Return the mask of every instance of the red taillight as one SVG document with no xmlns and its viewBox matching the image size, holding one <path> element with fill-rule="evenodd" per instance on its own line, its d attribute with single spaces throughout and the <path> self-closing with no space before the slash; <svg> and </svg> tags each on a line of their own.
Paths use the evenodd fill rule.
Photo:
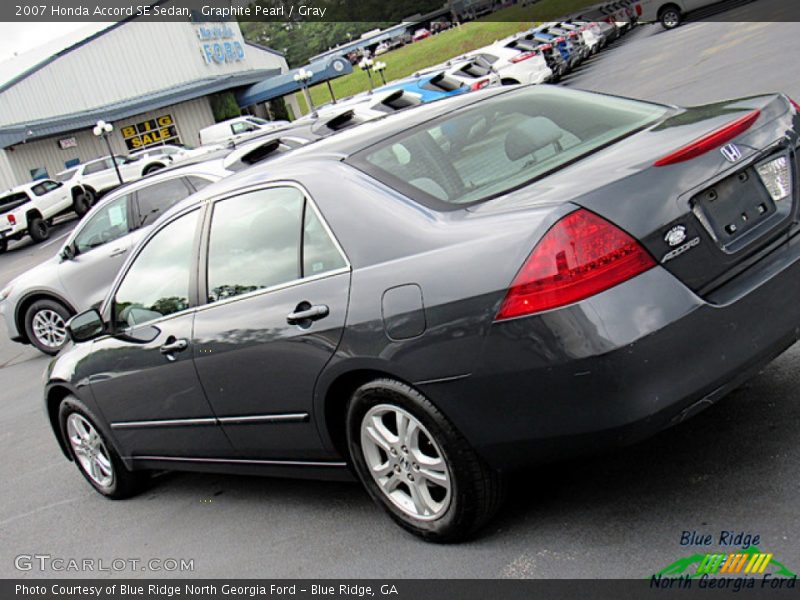
<svg viewBox="0 0 800 600">
<path fill-rule="evenodd" d="M 471 85 L 471 90 L 473 91 L 482 89 L 486 87 L 490 84 L 490 80 L 488 79 L 484 79 L 482 80 L 477 82 Z"/>
<path fill-rule="evenodd" d="M 789 98 L 789 100 L 791 104 L 794 108 L 797 113 L 800 114 L 800 104 L 799 104 L 795 101 L 793 99 Z"/>
<path fill-rule="evenodd" d="M 510 319 L 560 307 L 582 300 L 622 283 L 654 267 L 655 261 L 636 240 L 606 220 L 584 209 L 580 209 L 563 218 L 550 229 L 536 246 L 515 278 L 497 315 L 496 320 Z"/>
<path fill-rule="evenodd" d="M 637 16 L 642 16 L 643 12 L 643 8 L 642 8 L 641 4 L 636 4 L 636 12 Z"/>
<path fill-rule="evenodd" d="M 723 145 L 746 131 L 754 124 L 761 114 L 761 110 L 755 110 L 700 139 L 656 161 L 653 166 L 659 167 L 671 165 L 693 159 Z"/>
<path fill-rule="evenodd" d="M 554 40 L 555 43 L 562 43 L 566 41 L 567 40 L 563 37 L 559 37 Z"/>
<path fill-rule="evenodd" d="M 571 37 L 577 37 L 578 35 L 578 33 L 573 31 L 568 34 L 570 38 Z"/>
<path fill-rule="evenodd" d="M 12 214 L 8 214 L 7 217 L 8 223 L 13 226 L 14 225 L 16 224 L 16 219 L 14 215 Z"/>
<path fill-rule="evenodd" d="M 511 61 L 513 63 L 518 63 L 529 59 L 537 56 L 537 51 L 531 51 L 529 52 L 525 52 L 518 55 L 512 58 Z"/>
<path fill-rule="evenodd" d="M 541 44 L 539 48 L 543 51 L 547 51 L 552 50 L 552 45 L 550 44 Z"/>
</svg>

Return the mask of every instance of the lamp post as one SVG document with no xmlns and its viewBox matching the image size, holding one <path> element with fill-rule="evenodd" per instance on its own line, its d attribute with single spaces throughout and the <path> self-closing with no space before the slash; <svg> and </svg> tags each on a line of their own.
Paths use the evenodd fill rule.
<svg viewBox="0 0 800 600">
<path fill-rule="evenodd" d="M 361 60 L 359 64 L 360 68 L 366 72 L 369 78 L 370 92 L 371 93 L 373 89 L 373 83 L 371 71 L 375 62 L 370 58 L 366 57 Z"/>
<path fill-rule="evenodd" d="M 120 185 L 124 183 L 123 179 L 120 172 L 119 167 L 115 158 L 110 144 L 109 135 L 113 130 L 113 125 L 102 120 L 98 120 L 93 130 L 94 135 L 98 137 L 102 137 L 105 141 L 109 154 L 109 156 L 114 166 Z"/>
<path fill-rule="evenodd" d="M 384 85 L 386 84 L 386 80 L 384 75 L 384 71 L 387 67 L 386 63 L 381 61 L 377 61 L 374 65 L 374 70 L 379 74 Z"/>
<path fill-rule="evenodd" d="M 312 78 L 314 74 L 313 72 L 304 68 L 302 68 L 294 74 L 294 81 L 300 84 L 303 93 L 310 110 L 311 116 L 315 118 L 318 117 L 318 114 L 312 100 L 308 87 L 308 83 Z"/>
</svg>

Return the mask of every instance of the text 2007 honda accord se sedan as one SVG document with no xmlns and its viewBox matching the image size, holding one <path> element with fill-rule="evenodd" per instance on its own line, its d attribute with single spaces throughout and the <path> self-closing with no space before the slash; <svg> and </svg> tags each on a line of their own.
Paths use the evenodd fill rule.
<svg viewBox="0 0 800 600">
<path fill-rule="evenodd" d="M 367 123 L 216 183 L 171 209 L 132 252 L 101 308 L 75 316 L 69 327 L 74 342 L 49 366 L 45 406 L 62 449 L 97 491 L 114 499 L 134 493 L 147 470 L 176 469 L 323 477 L 347 476 L 351 467 L 373 497 L 401 526 L 429 540 L 452 541 L 468 536 L 490 517 L 499 503 L 502 474 L 526 464 L 644 438 L 713 403 L 796 341 L 800 328 L 800 230 L 796 189 L 798 107 L 784 95 L 769 95 L 686 109 L 544 86 L 476 92 Z"/>
</svg>

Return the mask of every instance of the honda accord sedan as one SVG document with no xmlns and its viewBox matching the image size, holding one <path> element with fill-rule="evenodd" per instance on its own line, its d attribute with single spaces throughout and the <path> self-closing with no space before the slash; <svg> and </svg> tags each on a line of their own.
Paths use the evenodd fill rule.
<svg viewBox="0 0 800 600">
<path fill-rule="evenodd" d="M 402 527 L 430 541 L 457 541 L 474 533 L 499 507 L 504 476 L 524 466 L 643 439 L 708 407 L 795 342 L 800 334 L 800 232 L 796 186 L 798 107 L 785 96 L 772 94 L 686 109 L 545 86 L 481 90 L 367 123 L 209 186 L 164 214 L 131 253 L 101 307 L 75 316 L 67 327 L 74 343 L 52 362 L 46 376 L 45 405 L 58 443 L 93 488 L 110 499 L 128 497 L 141 487 L 148 471 L 174 469 L 327 478 L 357 476 L 375 501 Z"/>
</svg>

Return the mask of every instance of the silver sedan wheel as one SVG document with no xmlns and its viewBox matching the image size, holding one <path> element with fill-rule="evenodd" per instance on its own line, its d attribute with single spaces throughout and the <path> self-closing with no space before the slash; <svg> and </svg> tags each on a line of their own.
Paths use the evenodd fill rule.
<svg viewBox="0 0 800 600">
<path fill-rule="evenodd" d="M 50 309 L 44 309 L 39 311 L 33 316 L 32 323 L 32 327 L 34 334 L 39 342 L 46 347 L 55 349 L 61 347 L 66 340 L 67 334 L 65 321 L 58 313 Z"/>
<path fill-rule="evenodd" d="M 71 413 L 67 419 L 67 436 L 83 471 L 99 486 L 103 488 L 110 488 L 114 483 L 114 471 L 109 452 L 98 433 L 90 422 L 78 413 Z"/>
<path fill-rule="evenodd" d="M 451 500 L 451 474 L 443 453 L 434 439 L 421 422 L 408 412 L 397 406 L 382 404 L 370 409 L 363 418 L 360 432 L 361 446 L 367 467 L 382 493 L 399 509 L 415 519 L 430 521 L 440 517 L 448 510 Z"/>
</svg>

